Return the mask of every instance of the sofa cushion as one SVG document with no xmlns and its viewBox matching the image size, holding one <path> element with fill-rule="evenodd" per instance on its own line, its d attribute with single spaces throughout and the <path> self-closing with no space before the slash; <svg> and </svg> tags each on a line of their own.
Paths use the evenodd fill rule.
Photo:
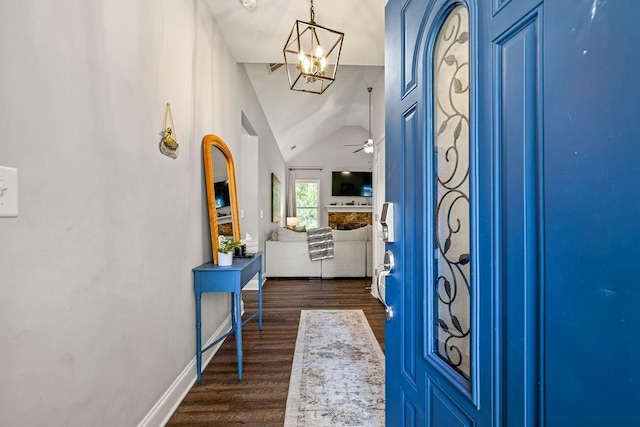
<svg viewBox="0 0 640 427">
<path fill-rule="evenodd" d="M 306 241 L 293 241 L 283 242 L 268 240 L 265 245 L 266 270 L 265 270 L 267 277 L 321 277 L 322 271 L 322 261 L 311 262 L 309 258 Z"/>
<path fill-rule="evenodd" d="M 295 231 L 279 226 L 272 234 L 272 240 L 285 241 L 307 241 L 307 236 L 306 232 L 301 232 Z"/>
<path fill-rule="evenodd" d="M 349 230 L 332 230 L 333 237 L 334 241 L 368 241 L 372 239 L 372 225 L 368 225 L 357 229 Z"/>
<path fill-rule="evenodd" d="M 367 242 L 352 240 L 350 241 L 339 241 L 335 243 L 334 250 L 334 259 L 323 259 L 321 272 L 323 278 L 346 277 L 366 277 L 366 248 Z"/>
<path fill-rule="evenodd" d="M 334 258 L 311 262 L 309 257 L 308 250 L 308 245 L 306 241 L 281 241 L 267 240 L 265 245 L 266 275 L 272 277 L 370 277 L 372 273 L 372 241 L 334 241 Z M 306 236 L 306 232 L 301 234 Z"/>
<path fill-rule="evenodd" d="M 372 225 L 367 225 L 367 226 L 351 230 L 332 230 L 333 241 L 372 241 Z M 271 240 L 276 241 L 307 241 L 307 234 L 302 230 L 296 231 L 279 226 L 271 233 Z"/>
</svg>

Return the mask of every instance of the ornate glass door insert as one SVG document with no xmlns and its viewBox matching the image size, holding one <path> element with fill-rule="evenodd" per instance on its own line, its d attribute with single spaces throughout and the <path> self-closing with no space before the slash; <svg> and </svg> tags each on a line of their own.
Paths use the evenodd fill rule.
<svg viewBox="0 0 640 427">
<path fill-rule="evenodd" d="M 438 355 L 449 365 L 468 380 L 470 376 L 471 363 L 470 350 L 470 308 L 471 292 L 470 269 L 470 209 L 469 176 L 469 28 L 468 9 L 462 5 L 452 10 L 443 24 L 438 35 L 434 52 L 434 113 L 435 213 L 435 284 L 434 288 L 436 339 L 435 347 Z"/>
</svg>

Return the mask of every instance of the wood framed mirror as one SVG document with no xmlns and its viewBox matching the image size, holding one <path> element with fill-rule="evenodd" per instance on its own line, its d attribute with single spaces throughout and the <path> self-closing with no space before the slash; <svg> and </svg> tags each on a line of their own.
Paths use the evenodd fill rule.
<svg viewBox="0 0 640 427">
<path fill-rule="evenodd" d="M 235 169 L 232 155 L 230 150 L 224 141 L 216 135 L 206 135 L 203 139 L 202 145 L 209 219 L 212 253 L 214 265 L 218 263 L 218 251 L 219 237 L 224 236 L 238 242 L 241 235 L 239 221 Z"/>
</svg>

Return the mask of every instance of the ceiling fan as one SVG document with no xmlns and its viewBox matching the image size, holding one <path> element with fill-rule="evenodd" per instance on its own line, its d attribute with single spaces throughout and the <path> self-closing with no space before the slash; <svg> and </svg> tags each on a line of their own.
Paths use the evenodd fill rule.
<svg viewBox="0 0 640 427">
<path fill-rule="evenodd" d="M 345 146 L 356 146 L 360 147 L 352 153 L 356 153 L 364 150 L 365 153 L 369 154 L 373 153 L 373 143 L 371 131 L 371 97 L 372 87 L 368 87 L 367 90 L 369 94 L 369 109 L 368 113 L 369 121 L 369 137 L 364 143 L 360 144 L 345 144 Z"/>
</svg>

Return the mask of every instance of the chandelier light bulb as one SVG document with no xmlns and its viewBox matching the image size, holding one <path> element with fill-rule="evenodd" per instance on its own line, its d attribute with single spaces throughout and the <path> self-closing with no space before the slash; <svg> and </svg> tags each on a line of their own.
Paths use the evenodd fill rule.
<svg viewBox="0 0 640 427">
<path fill-rule="evenodd" d="M 323 56 L 320 62 L 321 67 L 322 71 L 324 71 L 326 67 L 327 63 L 327 59 L 324 57 Z"/>
<path fill-rule="evenodd" d="M 316 58 L 322 58 L 323 56 L 323 50 L 321 46 L 319 45 L 318 45 L 315 50 L 315 54 Z"/>
</svg>

